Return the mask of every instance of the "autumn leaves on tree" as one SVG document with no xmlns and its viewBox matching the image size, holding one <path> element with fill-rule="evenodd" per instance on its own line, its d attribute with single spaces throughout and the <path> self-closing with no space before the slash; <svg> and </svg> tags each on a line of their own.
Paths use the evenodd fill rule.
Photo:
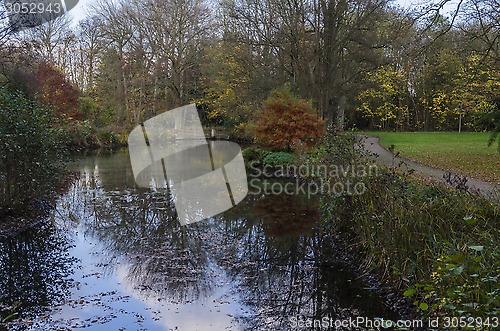
<svg viewBox="0 0 500 331">
<path fill-rule="evenodd" d="M 317 142 L 324 132 L 324 121 L 317 114 L 309 102 L 305 100 L 293 96 L 287 88 L 272 92 L 271 96 L 264 102 L 261 115 L 256 123 L 255 132 L 256 139 L 261 145 L 276 149 L 289 149 L 298 144 L 310 146 Z"/>
<path fill-rule="evenodd" d="M 49 105 L 53 112 L 54 117 L 67 120 L 77 120 L 81 119 L 78 112 L 79 110 L 79 92 L 65 77 L 63 73 L 47 63 L 41 63 L 36 70 L 34 80 L 31 87 L 35 98 L 45 104 Z"/>
</svg>

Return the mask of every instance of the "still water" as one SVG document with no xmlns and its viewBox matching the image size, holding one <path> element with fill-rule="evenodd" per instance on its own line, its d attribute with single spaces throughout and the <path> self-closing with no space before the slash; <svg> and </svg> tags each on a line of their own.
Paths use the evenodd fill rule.
<svg viewBox="0 0 500 331">
<path fill-rule="evenodd" d="M 335 259 L 335 249 L 329 237 L 321 231 L 317 200 L 302 196 L 250 194 L 236 207 L 208 220 L 182 227 L 177 220 L 174 206 L 167 192 L 142 189 L 135 185 L 127 150 L 113 154 L 85 156 L 72 163 L 70 167 L 75 174 L 57 201 L 56 208 L 47 219 L 36 227 L 7 240 L 0 241 L 0 305 L 18 304 L 16 321 L 8 325 L 8 330 L 185 330 L 189 331 L 234 330 L 304 330 L 313 328 L 296 328 L 298 321 L 321 319 L 339 320 L 359 317 L 392 319 L 396 318 L 380 299 L 349 271 L 348 267 Z"/>
</svg>

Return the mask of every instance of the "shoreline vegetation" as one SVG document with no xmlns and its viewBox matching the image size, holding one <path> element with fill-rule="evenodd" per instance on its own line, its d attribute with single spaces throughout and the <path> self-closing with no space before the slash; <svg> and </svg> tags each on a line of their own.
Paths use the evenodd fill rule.
<svg viewBox="0 0 500 331">
<path fill-rule="evenodd" d="M 500 206 L 470 193 L 447 187 L 443 184 L 425 181 L 395 167 L 379 167 L 377 172 L 346 172 L 335 178 L 335 173 L 321 172 L 325 177 L 313 172 L 303 177 L 304 171 L 298 172 L 303 180 L 326 182 L 349 179 L 363 183 L 366 190 L 361 194 L 331 194 L 321 195 L 321 211 L 324 223 L 325 233 L 335 241 L 339 256 L 346 261 L 358 261 L 350 266 L 383 296 L 394 310 L 404 318 L 418 318 L 429 319 L 446 316 L 453 316 L 467 320 L 477 318 L 486 321 L 481 327 L 474 323 L 474 330 L 494 330 L 493 319 L 500 315 L 500 290 L 498 275 L 500 271 L 500 233 L 498 226 L 500 219 Z M 288 153 L 272 151 L 253 146 L 243 151 L 248 168 L 260 167 L 280 170 L 268 172 L 267 176 L 277 175 L 289 176 L 281 169 L 298 169 L 306 163 L 320 169 L 319 164 L 362 166 L 374 166 L 365 154 L 357 147 L 354 133 L 337 134 L 329 133 L 323 144 L 309 151 Z"/>
</svg>

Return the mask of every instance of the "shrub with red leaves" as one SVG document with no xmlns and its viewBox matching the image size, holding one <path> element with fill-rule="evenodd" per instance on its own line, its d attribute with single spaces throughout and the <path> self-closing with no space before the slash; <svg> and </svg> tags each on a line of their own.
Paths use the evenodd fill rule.
<svg viewBox="0 0 500 331">
<path fill-rule="evenodd" d="M 66 78 L 64 74 L 48 63 L 43 63 L 38 66 L 35 75 L 35 80 L 32 87 L 35 97 L 44 103 L 49 105 L 54 111 L 54 116 L 58 118 L 71 119 L 76 120 L 80 119 L 78 114 L 79 108 L 79 92 Z"/>
<path fill-rule="evenodd" d="M 265 147 L 269 147 L 275 149 L 291 149 L 293 145 L 299 143 L 309 147 L 315 145 L 320 137 L 324 134 L 324 121 L 320 118 L 309 102 L 305 100 L 294 97 L 289 90 L 284 89 L 279 91 L 274 91 L 264 103 L 262 112 L 260 117 L 256 123 L 255 134 L 256 141 Z"/>
</svg>

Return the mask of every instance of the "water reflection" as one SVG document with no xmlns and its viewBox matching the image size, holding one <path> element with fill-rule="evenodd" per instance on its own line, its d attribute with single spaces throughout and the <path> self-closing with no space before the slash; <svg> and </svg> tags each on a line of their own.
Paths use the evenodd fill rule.
<svg viewBox="0 0 500 331">
<path fill-rule="evenodd" d="M 61 302 L 68 294 L 71 281 L 68 276 L 72 274 L 72 267 L 76 260 L 67 253 L 72 246 L 71 241 L 66 232 L 53 224 L 52 220 L 47 217 L 43 219 L 33 228 L 20 233 L 16 237 L 3 239 L 0 243 L 0 305 L 8 306 L 19 305 L 16 311 L 27 317 L 32 317 Z"/>
<path fill-rule="evenodd" d="M 105 263 L 110 266 L 120 263 L 129 264 L 128 280 L 144 289 L 154 291 L 156 295 L 166 297 L 173 301 L 182 303 L 188 301 L 196 300 L 201 296 L 206 296 L 213 286 L 213 282 L 207 275 L 208 257 L 201 244 L 201 234 L 197 227 L 193 226 L 189 230 L 179 225 L 171 199 L 167 192 L 160 192 L 154 193 L 135 190 L 131 190 L 122 193 L 102 196 L 97 193 L 92 202 L 94 214 L 86 224 L 86 233 L 96 238 L 105 245 L 109 258 Z"/>
<path fill-rule="evenodd" d="M 319 216 L 316 202 L 300 196 L 276 195 L 263 197 L 254 196 L 232 211 L 235 215 L 226 218 L 224 229 L 224 245 L 231 247 L 231 253 L 219 253 L 220 260 L 225 261 L 227 270 L 234 275 L 243 294 L 244 303 L 255 308 L 255 317 L 245 321 L 248 329 L 290 330 L 294 319 L 340 320 L 358 316 L 396 318 L 373 293 L 363 289 L 364 285 L 351 273 L 345 264 L 335 260 L 333 241 L 322 232 L 319 226 Z"/>
<path fill-rule="evenodd" d="M 79 181 L 58 201 L 56 223 L 67 228 L 72 228 L 76 236 L 75 247 L 71 252 L 82 260 L 82 268 L 72 275 L 77 286 L 71 290 L 71 298 L 58 309 L 59 320 L 53 317 L 51 323 L 56 331 L 60 326 L 83 327 L 92 330 L 128 328 L 132 323 L 140 328 L 150 330 L 257 330 L 289 330 L 293 318 L 325 318 L 341 319 L 356 316 L 394 318 L 391 312 L 349 272 L 345 265 L 335 260 L 334 247 L 330 238 L 321 231 L 317 202 L 301 196 L 277 195 L 249 195 L 236 207 L 211 219 L 183 227 L 179 225 L 171 197 L 166 190 L 147 190 L 136 188 L 127 156 L 125 152 L 112 155 L 88 157 L 74 164 L 74 170 L 80 173 Z M 6 278 L 17 279 L 14 272 Z M 66 253 L 52 249 L 57 255 Z M 58 292 L 46 290 L 54 295 Z"/>
<path fill-rule="evenodd" d="M 134 187 L 132 174 L 126 161 L 128 154 L 119 154 L 112 157 L 104 158 L 105 162 L 100 162 L 102 158 L 95 158 L 93 162 L 77 163 L 83 178 L 79 186 L 74 188 L 62 201 L 62 206 L 72 206 L 71 209 L 65 208 L 60 211 L 69 218 L 71 214 L 84 210 L 78 217 L 84 226 L 84 233 L 97 239 L 105 248 L 105 257 L 102 264 L 111 268 L 118 264 L 129 264 L 127 279 L 142 289 L 154 291 L 155 295 L 167 297 L 172 301 L 181 302 L 191 301 L 207 295 L 213 286 L 213 282 L 206 276 L 209 262 L 208 257 L 201 244 L 202 235 L 199 230 L 203 225 L 194 225 L 188 228 L 179 225 L 171 196 L 167 190 L 152 191 Z M 71 201 L 64 204 L 65 199 Z"/>
</svg>

